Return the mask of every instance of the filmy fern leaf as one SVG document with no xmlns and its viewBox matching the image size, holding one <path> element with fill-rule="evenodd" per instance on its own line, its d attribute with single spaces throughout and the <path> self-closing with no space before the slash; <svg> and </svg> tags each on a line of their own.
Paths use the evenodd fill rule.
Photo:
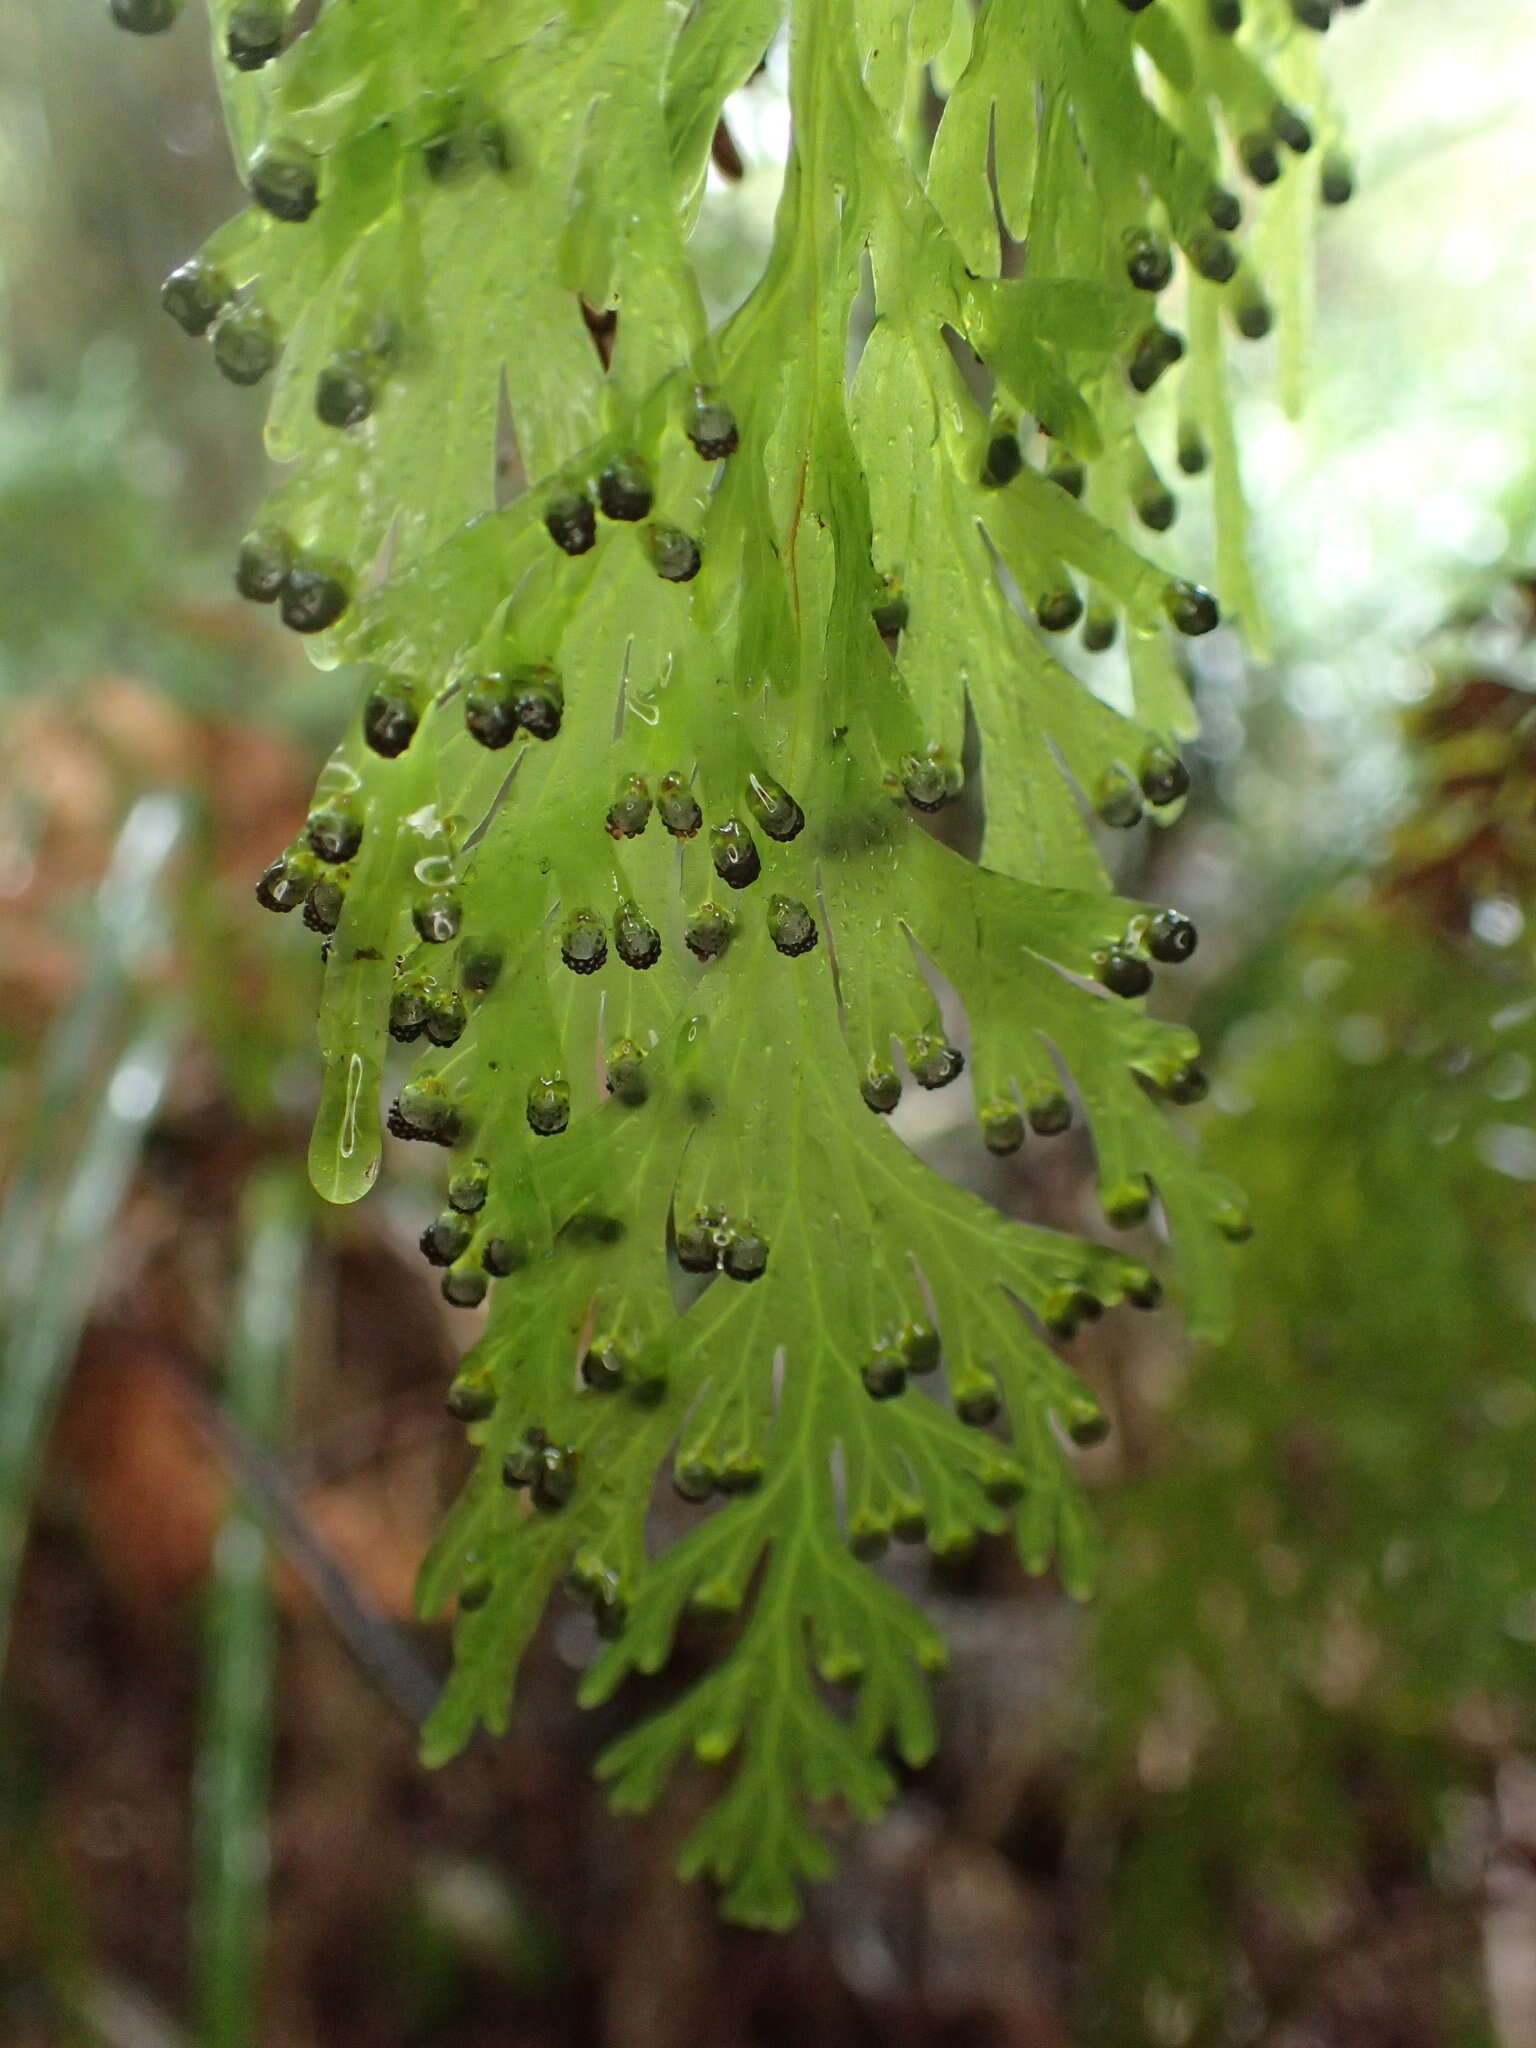
<svg viewBox="0 0 1536 2048">
<path fill-rule="evenodd" d="M 458 1599 L 455 1672 L 425 1741 L 433 1759 L 506 1722 L 518 1658 L 551 1595 L 574 1588 L 611 1638 L 582 1688 L 590 1702 L 666 1662 L 685 1613 L 742 1617 L 712 1673 L 613 1747 L 602 1766 L 621 1806 L 646 1806 L 684 1756 L 734 1769 L 683 1860 L 720 1881 L 735 1917 L 781 1926 L 828 1857 L 807 1810 L 832 1797 L 872 1815 L 892 1789 L 882 1753 L 927 1757 L 939 1637 L 869 1564 L 892 1536 L 950 1552 L 1010 1528 L 1026 1564 L 1087 1584 L 1090 1542 L 1065 1453 L 1099 1413 L 1051 1342 L 1123 1297 L 1151 1307 L 1160 1287 L 1139 1258 L 1004 1219 L 927 1168 L 886 1123 L 904 1082 L 939 1088 L 962 1071 L 935 991 L 947 981 L 966 1011 L 980 1137 L 1001 1154 L 1086 1116 L 1109 1224 L 1134 1226 L 1160 1203 L 1192 1326 L 1219 1326 L 1241 1203 L 1189 1157 L 1156 1098 L 1199 1091 L 1194 1041 L 1144 1012 L 1154 964 L 1187 956 L 1193 928 L 1109 892 L 1095 828 L 1178 811 L 1191 713 L 1174 647 L 1217 624 L 1217 602 L 1152 557 L 1175 506 L 1142 437 L 1147 392 L 1177 384 L 1180 464 L 1214 469 L 1224 582 L 1250 621 L 1220 325 L 1258 335 L 1271 319 L 1227 165 L 1262 183 L 1326 129 L 1298 1 L 1092 0 L 354 0 L 286 13 L 270 0 L 213 0 L 217 60 L 250 207 L 166 285 L 167 306 L 237 382 L 273 379 L 268 445 L 284 476 L 240 556 L 239 587 L 363 673 L 358 718 L 324 773 L 312 815 L 258 892 L 327 935 L 313 1179 L 336 1202 L 361 1197 L 380 1167 L 382 1126 L 454 1151 L 449 1203 L 423 1239 L 450 1301 L 490 1311 L 452 1392 L 480 1460 L 421 1577 L 425 1612 Z M 770 255 L 741 309 L 712 329 L 689 248 L 723 105 L 756 68 L 786 16 L 792 140 Z M 984 782 L 985 841 L 972 863 L 927 829 L 973 759 Z M 1124 646 L 1121 690 L 1087 688 L 1051 649 L 1080 620 L 1085 651 Z M 696 1523 L 659 1555 L 646 1529 L 655 1474 L 669 1466 Z M 1312 162 L 1287 169 L 1281 280 L 1318 187 Z M 113 0 L 128 26 L 168 26 L 174 6 Z M 387 1087 L 391 1035 L 421 1056 Z"/>
</svg>

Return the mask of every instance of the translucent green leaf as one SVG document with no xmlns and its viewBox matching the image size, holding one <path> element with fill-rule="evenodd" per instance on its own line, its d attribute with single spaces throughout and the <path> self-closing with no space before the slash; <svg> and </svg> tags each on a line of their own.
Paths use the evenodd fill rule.
<svg viewBox="0 0 1536 2048">
<path fill-rule="evenodd" d="M 394 1136 L 443 1146 L 460 1196 L 426 1232 L 450 1302 L 491 1305 L 453 1389 L 478 1462 L 420 1577 L 423 1613 L 455 1607 L 455 1669 L 423 1742 L 432 1761 L 507 1721 L 520 1654 L 559 1587 L 586 1603 L 607 1643 L 582 1685 L 589 1702 L 664 1664 L 685 1612 L 736 1617 L 737 1635 L 707 1676 L 606 1753 L 616 1801 L 644 1807 L 686 1762 L 725 1777 L 683 1857 L 749 1923 L 782 1927 L 829 1858 L 811 1811 L 877 1812 L 891 1789 L 883 1750 L 920 1763 L 935 1741 L 926 1684 L 942 1645 L 871 1563 L 892 1539 L 951 1553 L 1010 1530 L 1026 1564 L 1088 1588 L 1093 1547 L 1068 1448 L 1098 1410 L 1059 1352 L 1079 1316 L 1156 1291 L 1144 1264 L 1106 1242 L 1009 1221 L 933 1173 L 884 1120 L 903 1088 L 948 1086 L 964 1062 L 946 1034 L 963 1009 L 979 1138 L 1003 1152 L 1081 1117 L 1092 1136 L 1108 1231 L 1161 1209 L 1169 1275 L 1197 1329 L 1221 1321 L 1240 1207 L 1167 1124 L 1196 1046 L 1145 1012 L 1150 911 L 1108 893 L 1094 821 L 1178 813 L 1176 741 L 1193 730 L 1180 643 L 1217 623 L 1216 601 L 1148 556 L 1143 388 L 1152 362 L 1212 449 L 1221 594 L 1251 622 L 1215 284 L 1193 283 L 1187 366 L 1174 361 L 1148 236 L 1220 272 L 1223 151 L 1257 93 L 1306 98 L 1304 79 L 1213 32 L 1202 13 L 1037 0 L 674 3 L 354 1 L 326 8 L 260 73 L 223 75 L 238 157 L 258 203 L 204 252 L 233 301 L 219 361 L 240 370 L 241 323 L 282 344 L 268 438 L 285 469 L 241 578 L 358 674 L 362 709 L 319 792 L 347 829 L 301 833 L 262 886 L 326 931 L 313 1179 L 336 1202 L 367 1191 Z M 718 122 L 787 20 L 792 143 L 767 261 L 738 311 L 711 330 L 692 242 Z M 1050 648 L 1091 603 L 1085 645 L 1125 636 L 1129 693 L 1114 705 Z M 926 817 L 960 795 L 966 772 L 980 779 L 981 861 L 938 843 Z M 1294 299 L 1306 207 L 1282 198 L 1275 260 Z M 650 1511 L 661 1471 L 692 1505 L 672 1539 Z M 1258 288 L 1263 242 L 1243 246 L 1239 291 Z"/>
</svg>

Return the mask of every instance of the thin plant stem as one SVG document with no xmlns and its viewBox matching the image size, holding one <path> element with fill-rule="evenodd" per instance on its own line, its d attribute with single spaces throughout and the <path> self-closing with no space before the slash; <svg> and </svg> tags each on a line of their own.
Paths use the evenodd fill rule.
<svg viewBox="0 0 1536 2048">
<path fill-rule="evenodd" d="M 267 1814 L 271 1752 L 275 1622 L 271 1589 L 271 1550 L 261 1524 L 242 1499 L 231 1504 L 216 1540 L 206 1606 L 206 1665 L 195 1795 L 196 1879 L 193 1912 L 198 2041 L 206 2048 L 254 2048 L 260 2037 L 260 1991 L 268 1863 Z M 223 1395 L 232 1419 L 260 1446 L 278 1442 L 285 1416 L 308 1235 L 303 1187 L 291 1172 L 274 1167 L 251 1183 L 242 1212 L 243 1259 L 229 1327 Z"/>
</svg>

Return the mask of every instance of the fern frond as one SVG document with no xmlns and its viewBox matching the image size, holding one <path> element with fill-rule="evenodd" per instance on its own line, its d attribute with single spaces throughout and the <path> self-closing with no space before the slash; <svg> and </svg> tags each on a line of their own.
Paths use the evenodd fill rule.
<svg viewBox="0 0 1536 2048">
<path fill-rule="evenodd" d="M 1095 1401 L 1053 1348 L 1088 1314 L 1160 1291 L 1139 1258 L 1009 1221 L 934 1175 L 885 1124 L 908 1078 L 938 1088 L 962 1071 L 936 992 L 942 976 L 966 1010 L 980 1136 L 999 1154 L 1086 1118 L 1108 1222 L 1130 1227 L 1161 1205 L 1192 1327 L 1221 1325 L 1241 1202 L 1188 1156 L 1156 1099 L 1199 1092 L 1194 1040 L 1144 1012 L 1153 966 L 1188 954 L 1191 927 L 1110 893 L 1097 828 L 1177 815 L 1193 719 L 1174 642 L 1217 624 L 1216 601 L 1155 559 L 1174 501 L 1148 450 L 1175 384 L 1183 469 L 1214 469 L 1223 584 L 1252 622 L 1220 329 L 1295 320 L 1314 170 L 1289 168 L 1265 273 L 1239 237 L 1230 161 L 1263 180 L 1283 153 L 1334 142 L 1291 5 L 1190 0 L 794 0 L 788 11 L 792 142 L 769 259 L 741 310 L 712 330 L 689 248 L 718 120 L 782 24 L 778 0 L 508 0 L 496 7 L 352 0 L 263 45 L 253 0 L 213 8 L 233 141 L 256 203 L 167 286 L 168 305 L 239 382 L 275 375 L 268 447 L 286 472 L 240 559 L 239 584 L 364 674 L 357 721 L 326 770 L 308 826 L 262 880 L 261 897 L 327 934 L 314 1181 L 336 1202 L 360 1197 L 377 1175 L 390 1036 L 425 1046 L 388 1113 L 394 1132 L 454 1150 L 450 1203 L 423 1240 L 452 1301 L 491 1309 L 453 1391 L 480 1463 L 421 1578 L 424 1612 L 459 1599 L 455 1674 L 426 1742 L 434 1759 L 506 1720 L 519 1654 L 555 1590 L 572 1585 L 613 1639 L 583 1688 L 589 1701 L 664 1663 L 687 1611 L 740 1618 L 713 1674 L 608 1753 L 618 1802 L 644 1806 L 687 1754 L 735 1771 L 684 1860 L 720 1881 L 736 1917 L 782 1926 L 827 1856 L 806 1812 L 831 1796 L 868 1815 L 890 1794 L 882 1747 L 917 1763 L 934 1743 L 926 1685 L 940 1642 L 869 1563 L 892 1536 L 950 1551 L 1010 1526 L 1026 1564 L 1087 1584 L 1090 1548 L 1067 1447 L 1100 1427 Z M 980 864 L 939 843 L 923 819 L 959 794 L 973 719 L 987 820 Z M 669 1462 L 697 1525 L 657 1555 L 647 1528 L 654 1475 Z M 1085 652 L 1125 647 L 1110 684 L 1091 688 L 1050 647 L 1081 620 Z M 931 86 L 947 96 L 929 147 Z"/>
</svg>

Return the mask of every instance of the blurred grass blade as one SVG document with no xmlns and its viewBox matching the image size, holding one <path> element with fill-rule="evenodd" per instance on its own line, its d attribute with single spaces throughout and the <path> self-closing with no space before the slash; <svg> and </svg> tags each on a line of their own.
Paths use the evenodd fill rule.
<svg viewBox="0 0 1536 2048">
<path fill-rule="evenodd" d="M 29 1125 L 0 1215 L 0 1665 L 4 1660 L 12 1598 L 33 1497 L 37 1463 L 97 1285 L 112 1220 L 166 1081 L 179 1031 L 176 1013 L 164 1003 L 147 1016 L 141 980 L 166 942 L 169 923 L 163 882 L 188 821 L 183 800 L 162 792 L 136 800 L 124 822 L 96 897 L 81 988 L 51 1034 L 37 1066 Z"/>
<path fill-rule="evenodd" d="M 208 1599 L 206 1681 L 196 1785 L 196 1883 L 193 1901 L 198 2041 L 202 2048 L 256 2048 L 260 2033 L 259 1986 L 266 1919 L 267 1822 L 275 1632 L 268 1545 L 261 1525 L 242 1502 L 231 1507 L 216 1541 Z M 231 1418 L 254 1443 L 271 1446 L 282 1432 L 307 1240 L 305 1189 L 292 1173 L 275 1169 L 252 1183 L 243 1209 L 243 1264 L 229 1332 L 223 1396 Z"/>
<path fill-rule="evenodd" d="M 188 826 L 187 806 L 180 797 L 161 792 L 135 801 L 122 825 L 107 870 L 97 890 L 81 986 L 49 1036 L 31 1084 L 33 1100 L 27 1138 L 13 1170 L 0 1217 L 0 1310 L 9 1318 L 38 1271 L 54 1212 L 48 1192 L 68 1163 L 68 1138 L 90 1098 L 91 1080 L 120 1049 L 132 1025 L 137 980 L 166 942 L 170 923 L 162 881 Z"/>
<path fill-rule="evenodd" d="M 87 1319 L 110 1244 L 110 1226 L 136 1162 L 145 1133 L 160 1104 L 182 1030 L 179 1009 L 167 1003 L 156 1010 L 112 1068 L 58 1200 L 31 1232 L 36 1255 L 23 1277 L 4 1290 L 4 1333 L 0 1340 L 0 1663 L 5 1652 L 12 1598 L 31 1507 L 38 1463 L 66 1376 Z"/>
</svg>

